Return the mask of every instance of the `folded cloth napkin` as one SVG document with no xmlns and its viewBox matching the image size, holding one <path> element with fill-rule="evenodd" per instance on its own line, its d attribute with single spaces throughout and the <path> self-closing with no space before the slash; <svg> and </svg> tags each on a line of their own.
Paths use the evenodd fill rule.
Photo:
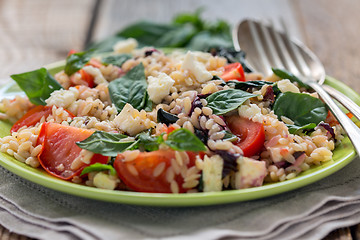
<svg viewBox="0 0 360 240">
<path fill-rule="evenodd" d="M 225 238 L 250 239 L 318 239 L 325 236 L 334 229 L 355 224 L 360 222 L 360 160 L 357 156 L 347 167 L 322 180 L 302 188 L 268 198 L 231 204 L 200 207 L 172 208 L 147 207 L 110 203 L 73 196 L 48 189 L 23 179 L 0 167 L 0 223 L 11 231 L 39 239 L 172 239 L 220 239 Z"/>
</svg>

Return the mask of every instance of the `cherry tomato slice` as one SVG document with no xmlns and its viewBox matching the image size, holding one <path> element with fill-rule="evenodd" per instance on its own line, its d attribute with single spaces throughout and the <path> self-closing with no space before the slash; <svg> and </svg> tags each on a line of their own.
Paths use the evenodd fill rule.
<svg viewBox="0 0 360 240">
<path fill-rule="evenodd" d="M 129 161 L 124 161 L 123 153 L 118 155 L 114 162 L 114 166 L 121 180 L 130 188 L 135 191 L 143 192 L 162 193 L 172 193 L 170 184 L 167 180 L 166 172 L 171 165 L 171 159 L 175 159 L 175 151 L 171 150 L 159 150 L 151 152 L 141 152 L 135 160 Z M 174 178 L 178 185 L 180 194 L 186 191 L 182 186 L 184 180 L 181 174 L 177 174 Z M 190 160 L 187 166 L 188 167 L 194 166 L 196 153 L 188 152 L 188 155 Z M 164 165 L 164 168 L 159 175 L 154 174 L 154 171 L 160 164 Z"/>
<path fill-rule="evenodd" d="M 239 63 L 233 63 L 224 67 L 224 73 L 220 76 L 225 82 L 232 80 L 242 81 L 242 82 L 246 81 L 245 76 L 245 74 L 242 65 Z"/>
<path fill-rule="evenodd" d="M 98 162 L 105 164 L 108 162 L 108 158 L 99 154 L 94 154 L 89 163 L 80 162 L 77 166 L 72 168 L 72 165 L 74 161 L 79 155 L 82 149 L 76 145 L 76 142 L 81 141 L 89 137 L 93 132 L 92 130 L 82 129 L 50 122 L 46 122 L 42 124 L 37 142 L 38 144 L 42 144 L 42 149 L 38 156 L 39 161 L 42 166 L 49 174 L 65 180 L 69 180 L 73 177 L 79 175 L 84 167 L 92 164 Z"/>
<path fill-rule="evenodd" d="M 40 105 L 31 109 L 20 119 L 13 125 L 10 131 L 11 133 L 16 132 L 22 127 L 25 126 L 29 126 L 27 127 L 33 126 L 40 121 L 43 116 L 46 118 L 52 113 L 52 106 L 46 106 Z M 66 110 L 71 118 L 75 117 L 72 113 Z"/>
<path fill-rule="evenodd" d="M 249 119 L 237 116 L 231 116 L 226 118 L 226 121 L 231 132 L 239 137 L 240 141 L 235 144 L 243 150 L 244 156 L 249 157 L 254 155 L 258 153 L 264 145 L 265 137 L 265 133 L 264 129 L 263 124 L 249 120 Z"/>
<path fill-rule="evenodd" d="M 79 72 L 81 75 L 81 79 L 85 81 L 85 84 L 83 85 L 87 85 L 89 88 L 93 88 L 95 85 L 94 81 L 94 77 L 85 71 L 86 70 L 80 69 Z"/>
</svg>

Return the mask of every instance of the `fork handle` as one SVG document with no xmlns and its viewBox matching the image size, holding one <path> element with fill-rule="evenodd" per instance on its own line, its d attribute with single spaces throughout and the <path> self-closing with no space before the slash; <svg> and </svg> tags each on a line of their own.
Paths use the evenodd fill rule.
<svg viewBox="0 0 360 240">
<path fill-rule="evenodd" d="M 359 120 L 360 120 L 360 108 L 358 105 L 345 95 L 339 91 L 327 85 L 323 85 L 323 87 L 329 95 L 335 99 L 340 103 L 347 109 Z"/>
<path fill-rule="evenodd" d="M 347 134 L 358 154 L 359 156 L 360 152 L 360 130 L 358 126 L 346 115 L 332 99 L 328 93 L 316 82 L 312 81 L 306 81 L 307 84 L 315 90 L 322 99 L 328 106 L 341 125 L 347 133 Z"/>
</svg>

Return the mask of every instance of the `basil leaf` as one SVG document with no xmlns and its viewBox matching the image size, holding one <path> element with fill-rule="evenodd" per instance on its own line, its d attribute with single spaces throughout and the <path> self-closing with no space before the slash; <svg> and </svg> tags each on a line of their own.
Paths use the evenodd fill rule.
<svg viewBox="0 0 360 240">
<path fill-rule="evenodd" d="M 300 131 L 308 130 L 306 131 L 313 130 L 317 125 L 314 123 L 310 123 L 302 126 L 299 126 L 288 124 L 285 125 L 289 128 L 288 129 L 289 133 L 294 134 L 298 133 Z"/>
<path fill-rule="evenodd" d="M 104 171 L 109 170 L 111 175 L 115 176 L 116 175 L 116 171 L 113 166 L 105 164 L 98 163 L 94 163 L 96 164 L 93 164 L 84 168 L 81 173 L 80 176 L 81 176 L 88 173 L 96 171 Z"/>
<path fill-rule="evenodd" d="M 119 112 L 122 110 L 126 103 L 131 104 L 135 109 L 140 110 L 144 109 L 149 112 L 152 108 L 152 103 L 147 93 L 147 85 L 144 67 L 141 62 L 140 64 L 131 69 L 126 75 L 111 82 L 108 84 L 109 94 L 112 102 L 116 107 Z"/>
<path fill-rule="evenodd" d="M 208 31 L 202 31 L 195 35 L 191 40 L 185 47 L 193 50 L 197 50 L 202 51 L 206 50 L 206 51 L 212 48 L 231 48 L 232 46 L 232 42 L 231 37 L 222 33 L 212 33 Z"/>
<path fill-rule="evenodd" d="M 176 29 L 177 27 L 172 25 L 156 23 L 148 21 L 141 21 L 127 27 L 115 35 L 126 38 L 134 38 L 143 46 L 153 46 L 158 47 L 158 40 L 165 34 L 172 30 Z"/>
<path fill-rule="evenodd" d="M 45 68 L 40 68 L 40 69 L 32 71 L 19 74 L 11 75 L 11 77 L 26 94 L 31 102 L 36 105 L 46 105 L 45 100 L 50 97 L 51 93 L 56 90 L 62 89 L 62 87 L 50 74 Z"/>
<path fill-rule="evenodd" d="M 171 132 L 168 136 L 166 141 L 165 142 L 169 147 L 175 150 L 180 151 L 196 151 L 194 152 L 202 151 L 206 151 L 206 148 L 203 142 L 191 132 L 189 130 L 182 128 L 181 128 Z"/>
<path fill-rule="evenodd" d="M 158 136 L 156 137 L 150 136 L 150 131 L 146 131 L 148 132 L 143 132 L 138 134 L 136 137 L 137 140 L 138 138 L 137 144 L 134 149 L 138 149 L 148 151 L 155 151 L 159 149 L 159 146 L 161 142 L 163 142 L 162 136 Z"/>
<path fill-rule="evenodd" d="M 190 24 L 186 24 L 178 27 L 175 29 L 168 32 L 159 38 L 157 44 L 158 47 L 163 47 L 178 48 L 182 47 L 190 41 L 193 36 L 197 33 L 196 29 L 191 25 Z"/>
<path fill-rule="evenodd" d="M 303 93 L 298 93 L 286 92 L 279 95 L 276 100 L 273 107 L 274 112 L 280 119 L 280 116 L 284 116 L 289 118 L 293 121 L 295 125 L 300 126 L 306 125 L 310 123 L 315 123 L 316 125 L 322 121 L 324 121 L 326 117 L 328 112 L 325 104 L 319 99 Z"/>
<path fill-rule="evenodd" d="M 65 73 L 69 76 L 73 74 L 79 70 L 87 63 L 88 63 L 91 58 L 92 51 L 91 50 L 89 51 L 80 52 L 72 54 L 66 58 L 66 64 L 64 69 Z"/>
<path fill-rule="evenodd" d="M 117 154 L 124 151 L 136 141 L 130 141 L 128 140 L 124 141 L 128 136 L 122 134 L 116 133 L 112 133 L 100 131 L 95 131 L 91 136 L 84 140 L 76 143 L 80 148 L 88 150 L 95 153 L 101 154 L 105 156 L 117 156 Z"/>
<path fill-rule="evenodd" d="M 238 108 L 241 105 L 247 100 L 258 95 L 252 94 L 241 90 L 233 89 L 229 89 L 227 90 L 223 90 L 216 92 L 212 94 L 206 98 L 207 102 L 208 102 L 207 107 L 209 107 L 213 110 L 213 114 L 220 115 L 224 114 Z"/>
<path fill-rule="evenodd" d="M 223 140 L 230 141 L 230 142 L 234 142 L 238 140 L 239 138 L 235 135 L 232 133 L 228 131 L 224 131 L 225 135 L 224 134 Z"/>
<path fill-rule="evenodd" d="M 306 84 L 303 82 L 297 77 L 291 73 L 281 69 L 273 68 L 272 69 L 273 73 L 279 77 L 283 79 L 288 79 L 292 82 L 297 82 L 300 87 L 305 87 L 303 88 L 309 89 L 310 87 Z"/>
<path fill-rule="evenodd" d="M 121 54 L 119 55 L 113 55 L 106 57 L 102 58 L 102 63 L 106 64 L 107 65 L 111 64 L 116 66 L 120 67 L 124 64 L 123 63 L 132 58 L 133 57 L 129 54 Z"/>
<path fill-rule="evenodd" d="M 165 111 L 162 108 L 159 108 L 158 112 L 157 110 L 157 121 L 160 123 L 165 123 L 168 127 L 168 125 L 176 122 L 179 118 L 176 116 Z"/>
<path fill-rule="evenodd" d="M 275 85 L 273 84 L 275 83 L 266 81 L 258 80 L 260 81 L 253 80 L 255 81 L 248 81 L 244 82 L 236 81 L 230 81 L 226 82 L 227 85 L 232 86 L 236 89 L 239 89 L 245 91 L 250 88 L 253 88 L 260 89 L 265 85 Z"/>
</svg>

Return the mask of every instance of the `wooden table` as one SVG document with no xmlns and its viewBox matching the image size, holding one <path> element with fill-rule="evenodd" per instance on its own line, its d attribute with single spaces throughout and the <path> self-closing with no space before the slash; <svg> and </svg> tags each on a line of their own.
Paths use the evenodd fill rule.
<svg viewBox="0 0 360 240">
<path fill-rule="evenodd" d="M 290 33 L 300 38 L 316 53 L 323 63 L 328 74 L 343 81 L 360 93 L 360 82 L 357 78 L 360 74 L 360 49 L 358 45 L 358 39 L 360 39 L 360 29 L 357 25 L 360 19 L 360 1 L 350 0 L 275 0 L 271 1 L 261 0 L 243 1 L 235 0 L 224 0 L 219 3 L 215 0 L 209 1 L 204 0 L 200 1 L 190 0 L 179 1 L 171 0 L 167 1 L 159 0 L 124 0 L 120 1 L 110 0 L 102 1 L 76 0 L 55 0 L 51 1 L 43 0 L 0 0 L 0 78 L 6 78 L 11 74 L 31 70 L 52 62 L 63 59 L 70 49 L 82 49 L 89 36 L 93 39 L 100 39 L 112 33 L 124 26 L 138 19 L 149 19 L 157 21 L 169 21 L 175 13 L 185 11 L 193 11 L 199 6 L 206 6 L 203 16 L 208 19 L 221 18 L 226 20 L 233 24 L 245 17 L 253 17 L 269 19 L 277 19 L 281 17 L 285 19 L 290 28 Z M 324 239 L 360 239 L 360 225 L 335 230 Z M 15 234 L 0 226 L 0 233 L 1 239 L 27 239 L 26 237 Z M 94 7 L 99 7 L 99 16 L 94 18 Z M 92 25 L 91 19 L 95 20 Z M 94 28 L 90 28 L 93 24 Z"/>
</svg>

